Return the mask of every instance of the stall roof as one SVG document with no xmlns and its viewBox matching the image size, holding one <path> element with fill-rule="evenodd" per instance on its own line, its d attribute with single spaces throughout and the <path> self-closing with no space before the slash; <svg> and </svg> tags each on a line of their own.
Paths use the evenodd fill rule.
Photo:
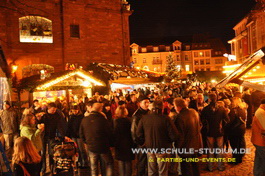
<svg viewBox="0 0 265 176">
<path fill-rule="evenodd" d="M 265 53 L 265 47 L 262 48 L 253 54 L 249 57 L 239 66 L 231 73 L 226 77 L 220 81 L 217 85 L 218 86 L 222 87 L 226 85 L 226 84 L 233 79 L 238 78 L 240 78 L 257 65 L 261 62 L 263 63 L 265 61 L 263 61 Z"/>
<path fill-rule="evenodd" d="M 30 77 L 24 78 L 21 81 L 21 89 L 39 90 L 43 90 L 52 89 L 55 87 L 57 89 L 63 88 L 86 87 L 86 85 L 82 85 L 80 81 L 79 80 L 79 83 L 77 78 L 81 78 L 83 83 L 85 82 L 88 86 L 92 84 L 98 86 L 105 86 L 105 83 L 95 78 L 88 73 L 80 69 L 77 69 L 72 71 L 68 71 L 58 72 L 51 74 L 51 76 L 45 79 L 44 80 L 40 79 L 40 75 L 35 75 Z M 71 78 L 75 78 L 76 79 L 71 79 Z"/>
</svg>

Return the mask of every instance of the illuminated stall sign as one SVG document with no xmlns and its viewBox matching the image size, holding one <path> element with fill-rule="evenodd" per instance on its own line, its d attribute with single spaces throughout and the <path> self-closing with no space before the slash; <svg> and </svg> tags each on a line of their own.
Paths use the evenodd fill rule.
<svg viewBox="0 0 265 176">
<path fill-rule="evenodd" d="M 20 42 L 31 43 L 53 43 L 52 26 L 52 21 L 46 18 L 38 16 L 26 16 L 19 18 Z"/>
</svg>

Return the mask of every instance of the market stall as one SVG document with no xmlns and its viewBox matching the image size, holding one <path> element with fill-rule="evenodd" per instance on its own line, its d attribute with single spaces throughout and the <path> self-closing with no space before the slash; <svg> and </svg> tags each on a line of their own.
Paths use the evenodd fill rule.
<svg viewBox="0 0 265 176">
<path fill-rule="evenodd" d="M 36 99 L 48 101 L 53 101 L 57 98 L 65 97 L 69 103 L 70 97 L 81 96 L 85 94 L 88 98 L 92 96 L 92 90 L 94 86 L 106 86 L 103 82 L 95 78 L 90 74 L 81 69 L 77 69 L 72 71 L 65 71 L 51 74 L 48 78 L 42 75 L 36 75 L 22 79 L 19 87 L 25 89 L 23 90 L 28 90 L 29 94 L 31 100 Z"/>
<path fill-rule="evenodd" d="M 227 75 L 227 77 L 226 77 L 217 84 L 217 86 L 222 87 L 231 82 L 233 83 L 237 83 L 243 86 L 252 88 L 258 90 L 265 91 L 264 87 L 265 83 L 265 65 L 264 67 L 265 59 L 265 48 L 262 48 L 245 60 L 242 64 L 230 65 L 224 66 L 224 71 Z"/>
</svg>

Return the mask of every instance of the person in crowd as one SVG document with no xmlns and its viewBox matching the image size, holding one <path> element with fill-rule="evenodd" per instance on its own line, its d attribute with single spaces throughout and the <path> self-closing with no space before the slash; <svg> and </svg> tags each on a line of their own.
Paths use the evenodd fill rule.
<svg viewBox="0 0 265 176">
<path fill-rule="evenodd" d="M 137 98 L 135 94 L 131 94 L 130 96 L 130 100 L 126 105 L 126 107 L 128 111 L 128 117 L 131 118 L 134 112 L 138 109 Z"/>
<path fill-rule="evenodd" d="M 29 138 L 32 142 L 36 148 L 39 153 L 42 149 L 43 145 L 42 143 L 42 139 L 41 137 L 44 130 L 44 124 L 36 124 L 36 117 L 32 114 L 27 114 L 22 121 L 20 127 L 20 136 L 23 137 L 23 136 Z M 37 129 L 36 127 L 37 125 Z"/>
<path fill-rule="evenodd" d="M 119 173 L 120 176 L 131 176 L 132 174 L 132 160 L 134 160 L 134 155 L 131 150 L 134 146 L 134 144 L 132 138 L 130 128 L 131 130 L 131 123 L 128 117 L 128 112 L 126 108 L 122 106 L 120 106 L 116 109 L 115 118 L 116 118 L 114 122 L 114 135 L 115 141 L 114 145 L 115 149 L 115 157 L 118 161 Z"/>
<path fill-rule="evenodd" d="M 187 149 L 187 151 L 191 148 L 195 149 L 193 150 L 198 150 L 198 149 L 203 147 L 202 142 L 202 137 L 200 132 L 201 130 L 201 125 L 199 115 L 194 109 L 189 109 L 185 100 L 181 98 L 177 98 L 175 99 L 174 100 L 174 104 L 175 108 L 178 113 L 175 124 L 178 131 L 178 139 L 176 140 L 176 144 L 177 148 Z M 199 167 L 198 163 L 194 162 L 185 162 L 184 159 L 181 165 L 181 171 L 182 175 L 196 176 L 200 175 Z M 199 156 L 195 153 L 196 154 L 178 154 L 183 158 L 195 158 Z"/>
<path fill-rule="evenodd" d="M 20 137 L 15 140 L 13 159 L 12 157 L 12 161 L 14 173 L 14 176 L 40 176 L 41 164 L 41 157 L 31 141 L 31 140 L 26 137 Z"/>
<path fill-rule="evenodd" d="M 144 148 L 144 146 L 142 146 L 137 136 L 137 131 L 139 122 L 142 117 L 147 114 L 149 110 L 148 108 L 150 103 L 149 98 L 143 95 L 142 95 L 138 97 L 139 107 L 135 112 L 132 117 L 132 122 L 131 131 L 133 140 L 136 145 L 137 143 L 137 147 L 140 148 Z M 137 159 L 137 176 L 146 176 L 147 174 L 147 155 L 144 153 L 138 153 L 136 157 Z"/>
<path fill-rule="evenodd" d="M 88 116 L 91 111 L 92 111 L 92 107 L 95 102 L 91 100 L 87 102 L 86 105 L 86 112 L 84 113 L 84 117 Z"/>
<path fill-rule="evenodd" d="M 0 142 L 0 175 L 3 176 L 11 176 L 13 175 L 12 170 L 10 166 L 10 164 L 6 156 L 4 148 L 1 141 Z"/>
<path fill-rule="evenodd" d="M 44 124 L 45 127 L 44 131 L 43 148 L 43 155 L 42 157 L 43 161 L 43 165 L 42 172 L 45 173 L 46 171 L 46 153 L 48 147 L 49 163 L 51 165 L 47 166 L 51 168 L 53 163 L 52 149 L 51 146 L 53 142 L 54 144 L 55 138 L 56 137 L 58 137 L 62 139 L 63 140 L 65 136 L 67 125 L 67 124 L 62 114 L 57 111 L 57 107 L 55 103 L 52 102 L 48 104 L 48 108 L 46 114 L 43 115 L 42 118 L 39 123 L 42 124 Z"/>
<path fill-rule="evenodd" d="M 261 99 L 261 104 L 255 113 L 252 124 L 252 132 L 251 141 L 255 147 L 256 148 L 254 162 L 254 176 L 261 176 L 265 175 L 265 131 L 265 99 Z"/>
<path fill-rule="evenodd" d="M 252 112 L 253 107 L 251 93 L 250 94 L 250 89 L 248 88 L 244 88 L 244 92 L 242 98 L 247 105 L 248 105 L 247 112 L 247 119 L 246 126 L 247 128 L 251 128 L 252 121 L 253 115 L 253 110 Z"/>
<path fill-rule="evenodd" d="M 79 131 L 81 122 L 84 117 L 84 116 L 80 110 L 78 105 L 74 105 L 71 110 L 71 114 L 68 122 L 68 126 L 66 134 L 66 136 L 70 138 L 77 144 L 78 148 L 79 157 L 78 158 L 79 167 L 81 167 L 83 168 L 88 166 L 88 159 L 86 153 L 84 144 L 82 140 L 79 135 Z"/>
<path fill-rule="evenodd" d="M 113 120 L 111 110 L 111 106 L 109 102 L 105 102 L 107 103 L 104 103 L 103 108 L 103 112 L 106 116 L 109 123 L 112 128 L 113 128 Z"/>
<path fill-rule="evenodd" d="M 119 96 L 115 96 L 111 104 L 111 109 L 112 117 L 116 116 L 115 115 L 115 111 L 118 106 L 118 103 L 120 100 Z"/>
<path fill-rule="evenodd" d="M 231 102 L 231 106 L 229 116 L 230 121 L 229 122 L 226 127 L 227 129 L 227 133 L 231 148 L 238 151 L 237 153 L 233 153 L 233 158 L 237 159 L 236 160 L 233 164 L 237 164 L 242 163 L 242 159 L 244 155 L 244 153 L 239 153 L 239 152 L 241 148 L 244 149 L 246 148 L 245 138 L 244 137 L 246 129 L 246 116 L 247 116 L 244 105 L 241 100 L 241 99 L 237 97 L 233 97 Z"/>
<path fill-rule="evenodd" d="M 168 117 L 164 116 L 162 112 L 163 108 L 163 102 L 159 101 L 155 101 L 152 105 L 151 111 L 149 114 L 145 115 L 140 119 L 137 130 L 137 137 L 139 140 L 141 145 L 145 145 L 145 147 L 153 149 L 158 149 L 159 151 L 163 151 L 160 149 L 172 148 L 172 143 L 177 140 L 177 132 L 175 127 L 172 122 Z M 168 157 L 167 153 L 154 153 L 148 152 L 148 175 L 152 175 L 167 176 L 169 169 L 169 163 L 167 162 L 157 161 L 158 158 L 162 159 Z"/>
<path fill-rule="evenodd" d="M 191 108 L 195 110 L 200 114 L 203 108 L 207 106 L 207 104 L 204 100 L 204 97 L 202 93 L 198 93 L 200 94 L 197 94 L 197 98 L 193 100 L 191 100 L 189 104 L 189 108 Z"/>
<path fill-rule="evenodd" d="M 18 115 L 14 108 L 11 105 L 9 101 L 5 101 L 3 107 L 4 110 L 0 112 L 0 121 L 1 127 L 3 134 L 6 154 L 9 160 L 11 160 L 12 159 L 13 147 L 15 139 L 19 136 L 19 130 L 20 120 Z"/>
<path fill-rule="evenodd" d="M 169 112 L 168 117 L 174 122 L 175 122 L 177 115 L 177 113 L 174 106 L 174 98 L 168 98 L 167 101 Z"/>
<path fill-rule="evenodd" d="M 209 149 L 213 151 L 213 148 L 216 148 L 223 149 L 224 139 L 223 140 L 225 125 L 229 122 L 229 118 L 227 113 L 225 109 L 221 107 L 218 107 L 216 103 L 217 101 L 217 95 L 216 93 L 213 93 L 209 94 L 209 99 L 210 103 L 203 109 L 201 115 L 201 119 L 203 124 L 207 129 L 207 145 Z M 219 161 L 218 164 L 218 170 L 223 171 L 225 170 L 225 166 L 223 162 Z M 209 162 L 208 165 L 208 169 L 209 171 L 213 171 L 213 162 Z M 210 158 L 214 158 L 215 153 L 213 152 L 208 152 L 208 157 Z M 217 154 L 217 158 L 222 158 L 223 156 L 222 152 L 218 152 Z"/>
<path fill-rule="evenodd" d="M 92 106 L 92 110 L 87 117 L 84 117 L 81 123 L 79 133 L 80 137 L 87 146 L 87 149 L 90 160 L 90 164 L 91 174 L 93 176 L 98 176 L 98 164 L 100 158 L 104 163 L 106 176 L 113 176 L 113 166 L 114 162 L 111 153 L 110 148 L 113 144 L 113 133 L 110 127 L 105 115 L 102 112 L 102 104 L 100 103 L 94 103 Z"/>
<path fill-rule="evenodd" d="M 41 106 L 39 102 L 39 100 L 35 99 L 33 102 L 32 106 L 29 108 L 31 113 L 35 115 L 38 113 L 42 112 L 42 110 Z"/>
</svg>

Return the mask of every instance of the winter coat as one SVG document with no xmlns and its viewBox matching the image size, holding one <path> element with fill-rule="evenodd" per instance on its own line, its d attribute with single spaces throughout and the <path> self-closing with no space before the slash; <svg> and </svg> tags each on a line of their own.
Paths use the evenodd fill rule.
<svg viewBox="0 0 265 176">
<path fill-rule="evenodd" d="M 134 146 L 134 145 L 131 134 L 131 123 L 129 119 L 127 118 L 119 118 L 114 121 L 114 135 L 115 141 L 114 145 L 115 149 L 115 157 L 117 160 L 126 161 L 130 161 L 134 159 L 134 155 L 132 152 L 131 148 L 135 147 Z"/>
<path fill-rule="evenodd" d="M 134 143 L 138 144 L 139 142 L 137 138 L 137 134 L 136 134 L 137 132 L 138 124 L 143 115 L 146 115 L 147 114 L 149 110 L 145 110 L 140 107 L 135 111 L 135 112 L 132 117 L 132 124 L 131 128 L 132 138 L 134 142 Z"/>
<path fill-rule="evenodd" d="M 34 145 L 38 151 L 41 151 L 42 149 L 42 140 L 41 135 L 42 131 L 33 126 L 22 126 L 21 124 L 20 129 L 21 130 L 20 133 L 21 138 L 22 136 L 26 137 L 31 140 Z"/>
<path fill-rule="evenodd" d="M 81 123 L 80 128 L 79 134 L 84 143 L 86 143 L 89 151 L 100 154 L 108 152 L 109 148 L 113 145 L 113 132 L 110 127 L 108 121 L 103 113 L 93 111 L 86 117 L 84 117 Z"/>
<path fill-rule="evenodd" d="M 189 149 L 189 148 L 198 149 L 202 147 L 201 127 L 199 116 L 197 112 L 193 109 L 183 108 L 179 113 L 175 121 L 175 125 L 177 129 L 178 133 L 178 138 L 176 141 L 176 147 L 180 148 L 184 148 Z"/>
<path fill-rule="evenodd" d="M 265 147 L 265 109 L 264 109 L 260 107 L 255 113 L 255 116 L 253 117 L 252 128 L 252 132 L 251 141 L 254 145 L 261 146 Z"/>
<path fill-rule="evenodd" d="M 0 113 L 1 128 L 3 132 L 3 134 L 15 134 L 19 133 L 19 128 L 20 120 L 18 115 L 16 111 L 11 107 L 8 109 L 4 110 L 1 112 Z"/>
<path fill-rule="evenodd" d="M 78 113 L 80 114 L 74 115 L 74 114 L 69 117 L 68 126 L 66 134 L 67 137 L 74 138 L 79 138 L 79 131 L 81 123 L 81 122 L 84 117 L 82 113 Z"/>
<path fill-rule="evenodd" d="M 139 140 L 141 145 L 145 144 L 145 147 L 150 148 L 155 148 L 159 149 L 166 148 L 171 148 L 172 146 L 172 142 L 173 142 L 177 140 L 177 133 L 176 128 L 170 119 L 170 118 L 161 114 L 158 114 L 154 112 L 151 113 L 143 116 L 141 120 L 139 122 L 137 130 L 137 137 Z"/>
<path fill-rule="evenodd" d="M 245 110 L 241 108 L 237 107 L 235 108 L 231 108 L 229 115 L 229 122 L 226 126 L 227 135 L 232 136 L 240 136 L 245 134 L 246 128 L 246 115 L 247 115 Z"/>
<path fill-rule="evenodd" d="M 211 103 L 203 109 L 201 115 L 202 122 L 204 126 L 207 130 L 207 136 L 210 137 L 220 137 L 224 135 L 225 125 L 229 122 L 229 118 L 227 113 L 225 109 L 222 107 L 217 107 L 216 103 Z"/>
</svg>

